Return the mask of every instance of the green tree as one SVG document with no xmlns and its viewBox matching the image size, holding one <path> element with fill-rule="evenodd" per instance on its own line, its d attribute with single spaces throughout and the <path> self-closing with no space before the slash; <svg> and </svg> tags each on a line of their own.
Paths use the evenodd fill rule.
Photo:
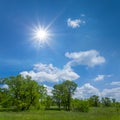
<svg viewBox="0 0 120 120">
<path fill-rule="evenodd" d="M 89 110 L 89 101 L 88 100 L 84 100 L 74 99 L 72 101 L 72 110 L 75 111 L 84 112 L 88 112 Z"/>
<path fill-rule="evenodd" d="M 104 97 L 106 98 L 102 98 L 102 102 L 103 106 L 110 107 L 112 102 L 111 101 L 109 97 Z"/>
<path fill-rule="evenodd" d="M 55 89 L 51 92 L 53 93 L 53 98 L 54 98 L 56 102 L 59 107 L 60 110 L 61 103 L 67 111 L 70 111 L 71 101 L 72 96 L 74 93 L 77 87 L 77 84 L 74 82 L 67 80 L 65 81 L 61 84 L 55 85 L 53 88 Z"/>
<path fill-rule="evenodd" d="M 99 97 L 100 96 L 94 95 L 92 96 L 88 99 L 89 101 L 90 106 L 96 107 L 100 106 L 100 102 Z"/>
<path fill-rule="evenodd" d="M 52 97 L 48 95 L 46 96 L 45 107 L 46 109 L 50 109 L 51 104 L 52 106 L 53 101 Z"/>
<path fill-rule="evenodd" d="M 9 90 L 6 88 L 0 88 L 0 105 L 3 107 L 7 107 L 11 106 L 11 97 L 9 93 Z"/>
<path fill-rule="evenodd" d="M 116 111 L 119 112 L 120 110 L 120 102 L 116 102 L 115 105 Z"/>
<path fill-rule="evenodd" d="M 70 111 L 71 101 L 72 96 L 74 93 L 77 87 L 77 84 L 74 82 L 70 81 L 66 80 L 68 81 L 65 81 L 61 84 L 63 84 L 64 91 L 64 95 L 65 99 L 64 103 L 67 111 Z"/>
<path fill-rule="evenodd" d="M 44 87 L 39 85 L 36 81 L 32 80 L 31 77 L 28 76 L 25 78 L 20 75 L 19 75 L 15 77 L 13 77 L 13 76 L 6 79 L 5 78 L 6 84 L 7 84 L 9 88 L 8 91 L 9 89 L 9 94 L 11 98 L 12 103 L 11 105 L 15 107 L 16 107 L 17 110 L 27 110 L 32 106 L 37 106 L 39 103 L 40 97 L 41 99 L 43 95 L 41 94 L 44 94 L 45 90 L 46 91 Z"/>
<path fill-rule="evenodd" d="M 52 91 L 53 96 L 53 100 L 57 105 L 60 111 L 61 108 L 61 105 L 63 101 L 64 96 L 64 92 L 63 85 L 62 84 L 58 84 L 53 86 L 54 89 Z"/>
</svg>

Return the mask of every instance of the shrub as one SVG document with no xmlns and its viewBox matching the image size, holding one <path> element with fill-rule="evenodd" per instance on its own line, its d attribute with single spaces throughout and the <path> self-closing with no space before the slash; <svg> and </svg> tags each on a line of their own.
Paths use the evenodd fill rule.
<svg viewBox="0 0 120 120">
<path fill-rule="evenodd" d="M 116 107 L 116 111 L 120 111 L 120 102 L 116 102 L 115 107 Z"/>
<path fill-rule="evenodd" d="M 89 102 L 87 100 L 83 100 L 75 99 L 72 101 L 72 110 L 74 111 L 87 112 L 89 111 Z"/>
</svg>

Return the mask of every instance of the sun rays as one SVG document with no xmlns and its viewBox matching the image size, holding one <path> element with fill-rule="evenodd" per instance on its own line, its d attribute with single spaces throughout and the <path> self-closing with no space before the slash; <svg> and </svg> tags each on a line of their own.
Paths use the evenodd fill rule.
<svg viewBox="0 0 120 120">
<path fill-rule="evenodd" d="M 50 42 L 50 40 L 52 36 L 51 32 L 50 32 L 48 27 L 41 26 L 39 23 L 38 25 L 34 25 L 32 29 L 31 36 L 32 34 L 32 41 L 34 45 L 34 46 L 39 47 L 43 47 L 44 45 L 48 45 Z"/>
</svg>

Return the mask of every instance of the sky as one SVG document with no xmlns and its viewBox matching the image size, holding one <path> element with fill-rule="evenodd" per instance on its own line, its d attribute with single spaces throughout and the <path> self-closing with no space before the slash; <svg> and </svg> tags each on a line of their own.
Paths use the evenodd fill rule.
<svg viewBox="0 0 120 120">
<path fill-rule="evenodd" d="M 120 46 L 120 13 L 120 1 L 118 0 L 53 0 L 0 0 L 0 78 L 3 78 L 20 74 L 25 77 L 27 75 L 31 76 L 37 82 L 46 86 L 50 95 L 52 88 L 55 84 L 58 84 L 66 80 L 75 81 L 78 85 L 74 97 L 82 99 L 87 98 L 95 94 L 101 97 L 107 97 L 114 98 L 120 102 Z M 40 28 L 42 31 L 42 38 L 40 32 Z"/>
</svg>

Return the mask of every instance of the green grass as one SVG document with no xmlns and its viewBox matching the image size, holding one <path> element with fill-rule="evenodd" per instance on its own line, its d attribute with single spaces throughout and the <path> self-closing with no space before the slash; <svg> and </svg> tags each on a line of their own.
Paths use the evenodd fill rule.
<svg viewBox="0 0 120 120">
<path fill-rule="evenodd" d="M 74 112 L 58 111 L 35 111 L 19 112 L 0 112 L 0 120 L 120 120 L 120 112 L 118 112 L 113 108 L 92 108 L 88 113 Z"/>
</svg>

